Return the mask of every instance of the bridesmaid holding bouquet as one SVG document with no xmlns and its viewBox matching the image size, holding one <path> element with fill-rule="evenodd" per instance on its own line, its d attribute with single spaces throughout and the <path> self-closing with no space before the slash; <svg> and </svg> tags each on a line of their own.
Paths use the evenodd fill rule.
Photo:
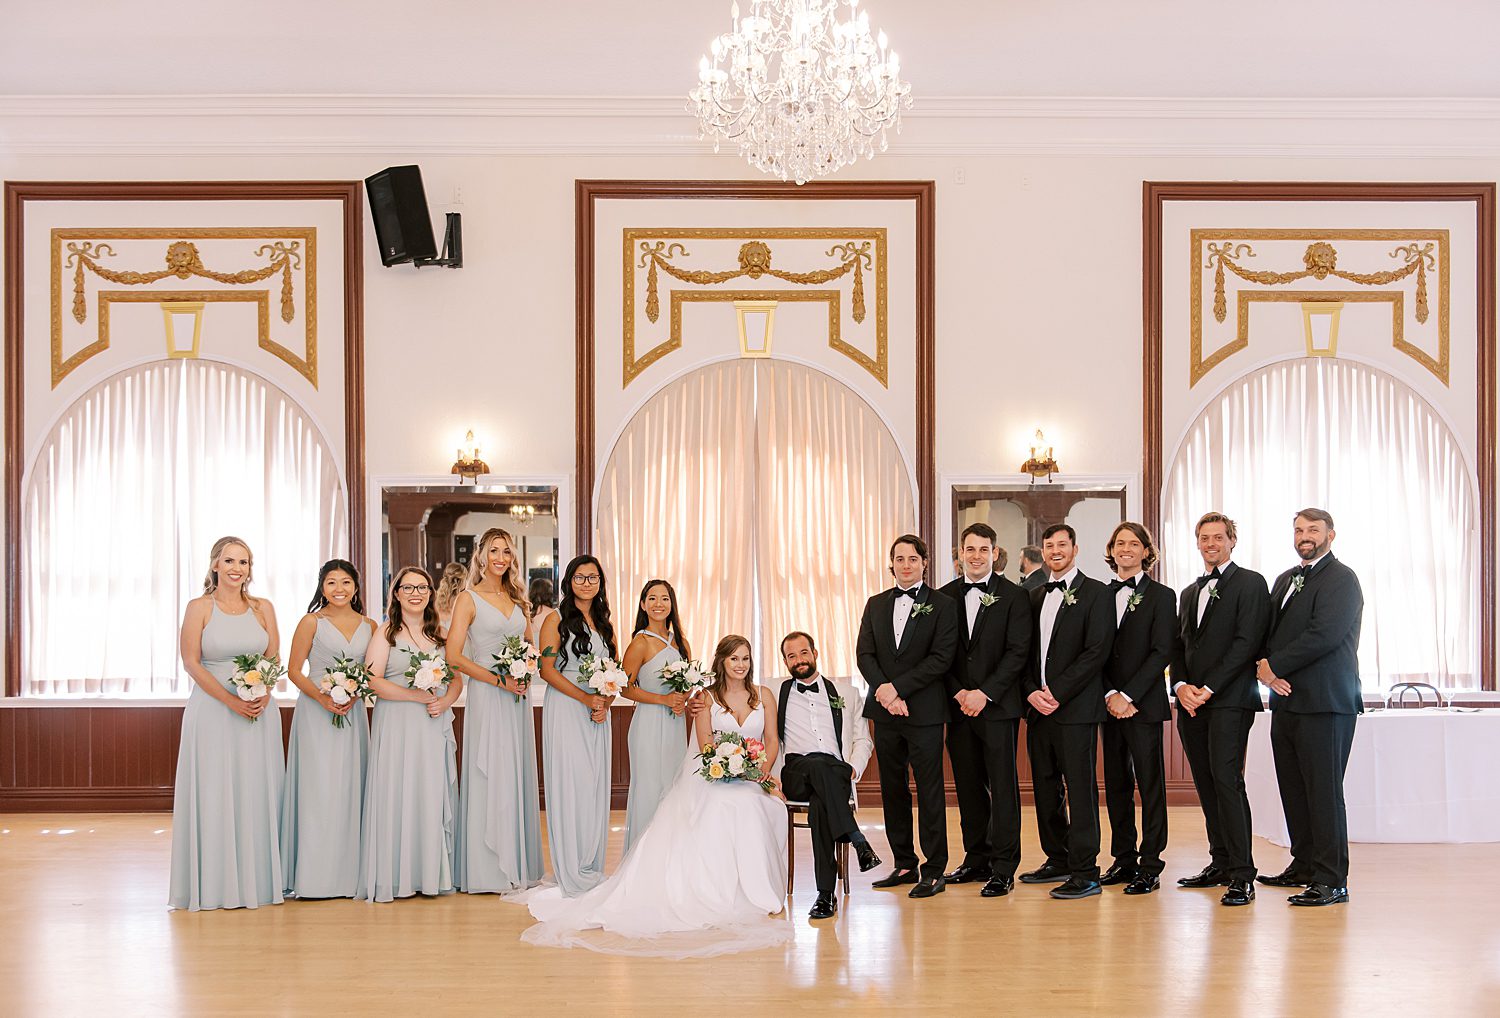
<svg viewBox="0 0 1500 1018">
<path fill-rule="evenodd" d="M 666 580 L 649 580 L 641 591 L 635 625 L 636 633 L 621 662 L 632 683 L 622 695 L 635 703 L 628 734 L 630 776 L 624 844 L 626 854 L 649 823 L 667 790 L 681 772 L 688 747 L 686 725 L 683 718 L 688 696 L 668 689 L 661 674 L 668 665 L 691 658 L 691 650 L 682 635 L 675 590 Z"/>
<path fill-rule="evenodd" d="M 284 777 L 280 714 L 269 694 L 243 700 L 232 688 L 236 657 L 253 654 L 275 659 L 279 642 L 274 610 L 268 601 L 248 595 L 254 559 L 245 541 L 225 536 L 214 543 L 203 595 L 187 604 L 180 632 L 180 659 L 195 683 L 183 715 L 174 797 L 169 907 L 196 910 L 281 904 L 285 887 L 278 838 L 280 804 Z"/>
<path fill-rule="evenodd" d="M 287 674 L 303 694 L 294 710 L 287 762 L 287 784 L 282 806 L 281 851 L 287 895 L 302 898 L 352 898 L 357 891 L 362 809 L 369 738 L 365 701 L 340 689 L 341 704 L 320 685 L 324 674 L 337 673 L 336 662 L 362 667 L 376 623 L 364 615 L 358 570 L 347 560 L 333 559 L 321 566 L 317 591 L 293 636 Z"/>
</svg>

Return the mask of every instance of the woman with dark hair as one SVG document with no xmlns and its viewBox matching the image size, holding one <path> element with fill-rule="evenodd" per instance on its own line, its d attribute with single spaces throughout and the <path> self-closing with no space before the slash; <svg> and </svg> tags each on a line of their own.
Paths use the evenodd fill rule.
<svg viewBox="0 0 1500 1018">
<path fill-rule="evenodd" d="M 549 615 L 555 615 L 557 611 L 557 596 L 554 581 L 547 576 L 536 576 L 529 584 L 527 598 L 531 606 L 530 619 L 533 633 L 539 634 L 543 624 Z"/>
<path fill-rule="evenodd" d="M 522 939 L 533 944 L 585 948 L 606 953 L 676 957 L 700 957 L 781 945 L 793 938 L 793 926 L 785 919 L 787 810 L 773 779 L 770 793 L 751 780 L 706 780 L 700 776 L 701 761 L 694 755 L 679 766 L 678 777 L 617 871 L 594 889 L 572 900 L 538 896 L 529 905 L 538 922 L 523 933 Z M 756 683 L 749 642 L 741 635 L 723 637 L 715 651 L 708 708 L 695 715 L 696 744 L 709 748 L 722 733 L 735 735 L 747 745 L 763 744 L 767 774 L 779 752 L 776 696 Z"/>
<path fill-rule="evenodd" d="M 363 814 L 363 832 L 357 897 L 383 902 L 416 894 L 435 895 L 453 893 L 457 781 L 456 748 L 451 707 L 463 687 L 457 679 L 438 692 L 411 688 L 405 675 L 414 654 L 443 656 L 430 576 L 422 568 L 406 566 L 393 577 L 385 625 L 370 643 L 365 662 L 373 668 L 372 686 L 378 698 L 374 711 Z"/>
<path fill-rule="evenodd" d="M 570 898 L 589 890 L 603 879 L 610 799 L 610 700 L 587 686 L 579 670 L 585 659 L 616 660 L 617 652 L 603 569 L 596 558 L 585 555 L 574 558 L 567 566 L 563 580 L 564 594 L 558 615 L 545 620 L 539 642 L 542 676 L 549 686 L 543 707 L 543 768 L 547 799 L 546 820 L 554 878 L 563 895 Z"/>
<path fill-rule="evenodd" d="M 358 570 L 347 560 L 331 559 L 320 568 L 317 590 L 293 635 L 286 673 L 302 693 L 293 714 L 287 761 L 287 777 L 281 817 L 281 855 L 287 895 L 302 898 L 353 897 L 357 889 L 362 807 L 368 744 L 368 715 L 362 700 L 346 696 L 342 705 L 318 685 L 323 675 L 333 670 L 339 655 L 363 663 L 376 623 L 364 616 Z"/>
<path fill-rule="evenodd" d="M 628 647 L 622 665 L 632 682 L 622 695 L 636 703 L 629 727 L 630 782 L 623 850 L 627 852 L 653 817 L 656 808 L 681 770 L 687 747 L 686 726 L 682 719 L 687 700 L 686 695 L 668 690 L 663 683 L 662 672 L 669 665 L 692 657 L 682 632 L 675 590 L 666 580 L 652 579 L 642 587 L 635 624 L 635 635 Z"/>
</svg>

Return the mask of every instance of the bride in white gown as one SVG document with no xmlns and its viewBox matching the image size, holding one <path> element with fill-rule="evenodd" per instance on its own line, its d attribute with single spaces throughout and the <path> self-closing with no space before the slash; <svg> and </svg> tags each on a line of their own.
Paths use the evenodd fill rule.
<svg viewBox="0 0 1500 1018">
<path fill-rule="evenodd" d="M 783 799 L 746 780 L 710 782 L 699 776 L 697 752 L 691 753 L 650 823 L 612 876 L 579 897 L 568 899 L 552 893 L 528 895 L 527 904 L 538 922 L 521 935 L 531 944 L 585 948 L 606 953 L 676 957 L 701 957 L 768 947 L 791 941 L 793 930 L 785 915 L 787 813 Z M 740 635 L 721 639 L 711 667 L 716 680 L 709 692 L 709 707 L 695 718 L 695 745 L 711 744 L 714 732 L 732 732 L 764 742 L 770 766 L 778 751 L 775 696 L 754 683 L 750 644 Z"/>
</svg>

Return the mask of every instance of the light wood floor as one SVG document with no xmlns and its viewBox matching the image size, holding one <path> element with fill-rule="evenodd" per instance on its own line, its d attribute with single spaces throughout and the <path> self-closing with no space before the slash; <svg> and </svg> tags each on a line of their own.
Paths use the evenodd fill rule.
<svg viewBox="0 0 1500 1018">
<path fill-rule="evenodd" d="M 348 901 L 287 903 L 254 911 L 168 912 L 165 906 L 171 818 L 166 814 L 0 815 L 0 1015 L 413 1014 L 723 1014 L 728 1005 L 770 1018 L 827 1006 L 870 1013 L 1249 1016 L 1500 1015 L 1500 913 L 1494 889 L 1500 846 L 1354 845 L 1350 905 L 1309 911 L 1284 905 L 1285 893 L 1266 888 L 1249 908 L 1221 908 L 1216 892 L 1170 889 L 1126 899 L 1117 888 L 1082 902 L 1053 901 L 1042 888 L 1022 886 L 1008 898 L 982 900 L 969 884 L 923 902 L 869 888 L 870 875 L 859 878 L 837 921 L 810 925 L 811 861 L 805 834 L 799 834 L 798 887 L 790 909 L 797 940 L 788 948 L 706 960 L 627 959 L 520 944 L 528 913 L 491 896 L 456 896 L 379 905 Z M 1193 872 L 1205 861 L 1201 820 L 1195 810 L 1174 808 L 1167 879 Z M 1258 840 L 1257 863 L 1267 873 L 1281 870 L 1287 853 Z M 885 856 L 878 810 L 861 816 Z M 1025 866 L 1041 861 L 1028 823 Z M 611 869 L 619 850 L 621 814 L 615 814 Z M 950 810 L 951 842 L 958 845 L 957 810 Z"/>
</svg>

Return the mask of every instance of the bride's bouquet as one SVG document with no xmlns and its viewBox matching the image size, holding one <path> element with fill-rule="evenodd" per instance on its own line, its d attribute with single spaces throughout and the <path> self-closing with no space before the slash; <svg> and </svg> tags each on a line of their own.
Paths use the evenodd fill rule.
<svg viewBox="0 0 1500 1018">
<path fill-rule="evenodd" d="M 410 656 L 410 663 L 405 672 L 409 687 L 431 693 L 443 693 L 452 677 L 452 673 L 441 652 L 435 651 L 411 651 Z"/>
<path fill-rule="evenodd" d="M 242 701 L 252 701 L 269 695 L 286 670 L 275 655 L 237 655 L 233 660 L 235 670 L 230 679 L 231 686 Z M 258 721 L 258 717 L 250 719 L 251 723 Z"/>
<path fill-rule="evenodd" d="M 498 653 L 493 655 L 493 673 L 502 676 L 506 676 L 518 682 L 524 692 L 539 675 L 540 653 L 520 636 L 514 635 L 505 638 Z"/>
<path fill-rule="evenodd" d="M 699 775 L 709 782 L 743 780 L 756 782 L 769 793 L 775 787 L 769 776 L 765 748 L 761 740 L 745 738 L 736 732 L 715 732 L 713 743 L 705 747 L 700 756 Z"/>
<path fill-rule="evenodd" d="M 690 697 L 708 688 L 714 678 L 713 673 L 705 669 L 701 662 L 683 659 L 673 662 L 663 667 L 661 674 L 663 685 L 672 692 L 684 694 Z"/>
<path fill-rule="evenodd" d="M 629 678 L 620 665 L 612 659 L 587 654 L 580 663 L 579 674 L 585 684 L 599 694 L 612 699 L 617 696 L 628 686 Z"/>
<path fill-rule="evenodd" d="M 319 689 L 330 697 L 336 705 L 341 706 L 357 698 L 362 700 L 366 706 L 373 705 L 376 696 L 371 686 L 372 669 L 365 662 L 340 654 L 335 657 L 332 667 L 319 679 Z M 335 728 L 344 729 L 347 717 L 341 714 L 331 714 L 332 723 Z"/>
</svg>

